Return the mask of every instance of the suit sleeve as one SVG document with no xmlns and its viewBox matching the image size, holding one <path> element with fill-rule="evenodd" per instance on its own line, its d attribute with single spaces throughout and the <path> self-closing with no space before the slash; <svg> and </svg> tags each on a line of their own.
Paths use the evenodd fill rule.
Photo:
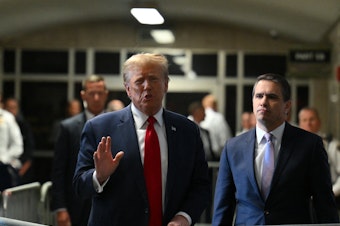
<svg viewBox="0 0 340 226">
<path fill-rule="evenodd" d="M 328 158 L 327 154 L 323 146 L 322 140 L 318 137 L 315 147 L 312 153 L 313 155 L 313 160 L 311 174 L 311 178 L 315 178 L 312 181 L 312 186 L 313 202 L 318 223 L 324 223 L 339 222 L 339 219 L 333 192 L 332 191 L 332 185 L 329 167 Z"/>
<path fill-rule="evenodd" d="M 81 197 L 86 198 L 91 198 L 96 192 L 93 183 L 93 175 L 95 168 L 93 159 L 93 155 L 97 148 L 98 143 L 95 139 L 94 132 L 91 123 L 87 122 L 85 125 L 81 135 L 80 148 L 74 176 L 73 181 L 73 187 L 76 194 Z"/>
<path fill-rule="evenodd" d="M 54 150 L 54 155 L 52 173 L 52 202 L 51 207 L 52 211 L 62 208 L 66 208 L 66 196 L 65 198 L 67 192 L 66 188 L 67 188 L 66 182 L 67 175 L 66 177 L 67 166 L 69 155 L 68 151 L 70 134 L 68 133 L 66 128 L 60 123 L 60 129 L 58 133 Z"/>
<path fill-rule="evenodd" d="M 213 226 L 226 225 L 232 225 L 233 218 L 235 209 L 235 187 L 231 171 L 229 165 L 227 154 L 227 144 L 223 150 L 221 155 L 219 171 L 217 180 L 216 184 L 214 202 L 214 211 L 212 224 Z"/>
</svg>

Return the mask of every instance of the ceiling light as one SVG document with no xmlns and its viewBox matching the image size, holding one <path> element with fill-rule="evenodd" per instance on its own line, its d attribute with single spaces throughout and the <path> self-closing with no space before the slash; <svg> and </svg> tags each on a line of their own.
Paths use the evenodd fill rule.
<svg viewBox="0 0 340 226">
<path fill-rule="evenodd" d="M 133 16 L 140 22 L 138 23 L 152 25 L 162 24 L 164 23 L 164 19 L 160 13 L 154 8 L 132 8 L 130 11 Z"/>
<path fill-rule="evenodd" d="M 162 44 L 170 44 L 175 42 L 175 37 L 172 31 L 168 29 L 154 29 L 150 31 L 150 33 L 153 38 L 157 43 Z"/>
</svg>

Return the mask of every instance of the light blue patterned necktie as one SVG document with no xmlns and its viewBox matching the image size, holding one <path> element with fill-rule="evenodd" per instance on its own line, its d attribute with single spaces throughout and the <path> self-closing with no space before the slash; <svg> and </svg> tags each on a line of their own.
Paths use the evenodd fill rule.
<svg viewBox="0 0 340 226">
<path fill-rule="evenodd" d="M 272 141 L 272 134 L 268 133 L 264 135 L 266 139 L 265 150 L 263 161 L 262 172 L 261 185 L 261 189 L 262 197 L 263 197 L 265 201 L 267 197 L 268 196 L 272 179 L 274 171 L 274 147 Z"/>
</svg>

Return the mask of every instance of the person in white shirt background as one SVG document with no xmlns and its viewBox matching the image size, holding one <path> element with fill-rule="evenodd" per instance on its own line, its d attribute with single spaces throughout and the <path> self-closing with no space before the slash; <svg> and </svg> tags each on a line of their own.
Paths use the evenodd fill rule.
<svg viewBox="0 0 340 226">
<path fill-rule="evenodd" d="M 219 157 L 224 146 L 227 140 L 231 138 L 233 135 L 229 126 L 225 118 L 221 113 L 217 111 L 217 101 L 213 94 L 209 94 L 202 98 L 202 104 L 205 109 L 205 119 L 200 123 L 201 127 L 209 131 L 211 140 L 212 148 L 215 154 L 215 156 Z"/>
<path fill-rule="evenodd" d="M 10 187 L 16 186 L 19 182 L 19 178 L 15 178 L 18 176 L 18 170 L 20 169 L 21 165 L 19 158 L 23 152 L 23 140 L 20 129 L 12 113 L 2 109 L 2 105 L 0 105 L 0 168 L 0 179 L 1 177 L 0 186 L 0 191 Z M 0 103 L 2 103 L 2 95 L 0 91 Z"/>
</svg>

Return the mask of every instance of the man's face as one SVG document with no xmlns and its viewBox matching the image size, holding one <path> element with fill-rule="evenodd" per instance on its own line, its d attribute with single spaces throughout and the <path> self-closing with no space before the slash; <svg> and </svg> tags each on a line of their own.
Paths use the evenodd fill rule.
<svg viewBox="0 0 340 226">
<path fill-rule="evenodd" d="M 17 102 L 13 100 L 9 99 L 11 100 L 7 100 L 4 107 L 7 111 L 11 112 L 14 116 L 17 116 L 19 112 L 19 107 Z"/>
<path fill-rule="evenodd" d="M 160 67 L 150 63 L 145 65 L 132 67 L 127 76 L 129 78 L 125 87 L 127 94 L 136 107 L 142 112 L 147 115 L 153 115 L 161 109 L 162 105 L 162 100 L 168 89 L 168 82 L 165 78 Z"/>
<path fill-rule="evenodd" d="M 99 114 L 104 110 L 105 106 L 107 100 L 108 92 L 105 88 L 105 86 L 104 81 L 100 81 L 98 82 L 88 82 L 86 85 L 86 89 L 81 92 L 81 96 L 83 101 L 87 102 L 87 108 L 91 113 L 95 115 Z"/>
<path fill-rule="evenodd" d="M 318 133 L 321 125 L 321 123 L 314 111 L 308 110 L 301 110 L 299 114 L 299 127 L 310 132 L 314 133 Z"/>
<path fill-rule="evenodd" d="M 265 80 L 260 80 L 257 84 L 254 91 L 253 102 L 253 111 L 256 117 L 259 126 L 266 131 L 270 131 L 276 128 L 284 122 L 291 105 L 291 101 L 284 101 L 280 86 L 274 82 Z"/>
</svg>

